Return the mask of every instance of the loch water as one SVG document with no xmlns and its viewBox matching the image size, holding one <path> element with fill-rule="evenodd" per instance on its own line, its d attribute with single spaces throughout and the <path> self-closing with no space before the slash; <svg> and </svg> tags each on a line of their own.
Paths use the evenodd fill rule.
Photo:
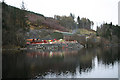
<svg viewBox="0 0 120 80">
<path fill-rule="evenodd" d="M 100 47 L 96 48 L 82 48 L 78 50 L 74 49 L 75 50 L 69 49 L 65 49 L 48 51 L 34 50 L 10 50 L 2 51 L 2 77 L 3 79 L 8 78 L 30 78 L 28 79 L 37 78 L 118 78 L 118 66 L 120 54 L 120 50 L 119 47 Z"/>
</svg>

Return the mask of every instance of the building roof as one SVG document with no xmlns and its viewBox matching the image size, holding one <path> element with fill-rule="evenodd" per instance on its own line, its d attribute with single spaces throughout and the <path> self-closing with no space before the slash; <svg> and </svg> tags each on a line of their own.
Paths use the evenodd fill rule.
<svg viewBox="0 0 120 80">
<path fill-rule="evenodd" d="M 73 34 L 74 33 L 64 32 L 59 32 L 63 34 L 63 35 L 67 35 L 72 36 Z"/>
</svg>

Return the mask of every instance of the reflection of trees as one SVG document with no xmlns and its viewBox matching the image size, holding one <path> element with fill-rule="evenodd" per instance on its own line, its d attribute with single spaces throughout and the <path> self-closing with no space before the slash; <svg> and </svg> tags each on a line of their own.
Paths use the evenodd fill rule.
<svg viewBox="0 0 120 80">
<path fill-rule="evenodd" d="M 22 54 L 22 52 L 16 53 L 13 52 L 15 51 L 9 51 L 4 53 L 3 51 L 2 58 L 2 78 L 17 78 L 28 77 L 29 73 L 29 71 L 28 71 L 26 62 L 25 58 L 25 54 Z"/>
<path fill-rule="evenodd" d="M 119 56 L 118 55 L 120 51 L 118 47 L 112 47 L 110 48 L 101 48 L 97 53 L 98 61 L 101 62 L 101 60 L 103 64 L 107 65 L 111 64 L 114 65 L 114 62 L 117 61 L 118 61 Z"/>
<path fill-rule="evenodd" d="M 92 61 L 93 59 L 95 54 L 93 53 L 94 51 L 94 49 L 87 49 L 83 48 L 83 49 L 79 51 L 79 59 L 80 63 L 79 61 L 80 67 L 80 72 L 86 72 L 91 71 L 92 67 L 93 69 L 92 63 L 93 65 Z"/>
<path fill-rule="evenodd" d="M 25 55 L 23 52 L 13 54 L 8 52 L 8 53 L 3 54 L 3 78 L 19 78 L 24 77 L 22 78 L 28 77 L 26 78 L 34 77 L 34 76 L 39 74 L 44 75 L 47 73 L 45 72 L 51 72 L 49 71 L 58 73 L 62 72 L 66 72 L 66 70 L 71 72 L 75 72 L 76 64 L 75 62 L 64 62 L 64 57 L 59 56 L 47 57 L 42 57 L 38 55 L 36 58 L 35 56 L 32 58 L 28 56 L 27 55 L 25 51 Z"/>
<path fill-rule="evenodd" d="M 69 53 L 67 52 L 52 52 L 53 56 L 50 56 L 50 52 L 43 53 L 45 54 L 43 55 L 47 54 L 47 56 L 43 56 L 42 58 L 42 56 L 38 56 L 36 59 L 37 60 L 33 62 L 35 63 L 34 69 L 34 73 L 36 73 L 36 72 L 40 74 L 41 75 L 46 75 L 46 72 L 53 72 L 57 74 L 59 74 L 63 72 L 64 73 L 66 73 L 66 71 L 71 71 L 69 72 L 74 73 L 76 69 L 76 60 L 73 59 L 76 59 L 74 55 L 73 54 L 73 53 L 77 54 L 75 52 L 77 51 L 73 51 Z M 39 55 L 43 52 L 39 53 L 33 53 Z M 34 59 L 35 58 L 32 58 L 28 56 L 28 58 Z M 70 56 L 71 54 L 72 56 L 73 57 Z M 65 58 L 66 56 L 67 60 Z M 30 54 L 32 53 L 27 53 Z M 63 54 L 62 56 L 60 55 Z M 30 64 L 31 66 L 31 61 Z"/>
<path fill-rule="evenodd" d="M 120 50 L 117 48 L 97 48 L 85 49 L 83 48 L 82 50 L 78 51 L 66 51 L 60 52 L 60 50 L 57 54 L 57 52 L 53 52 L 53 56 L 49 57 L 49 54 L 51 53 L 47 52 L 42 53 L 40 52 L 33 52 L 29 53 L 25 52 L 13 53 L 12 51 L 3 53 L 3 78 L 10 78 L 14 77 L 19 78 L 24 77 L 22 78 L 28 77 L 26 78 L 35 77 L 37 75 L 41 76 L 42 75 L 46 76 L 48 71 L 49 72 L 54 73 L 60 75 L 58 74 L 65 73 L 66 75 L 66 71 L 68 71 L 73 74 L 77 73 L 76 72 L 76 67 L 79 66 L 80 73 L 83 72 L 90 72 L 94 66 L 94 62 L 93 61 L 96 55 L 98 59 L 98 62 L 101 62 L 106 65 L 113 64 L 114 64 L 114 62 L 118 60 L 118 53 Z M 64 54 L 62 55 L 62 57 L 60 53 Z M 44 53 L 44 57 L 43 55 Z"/>
<path fill-rule="evenodd" d="M 49 56 L 50 52 L 44 53 L 45 56 L 46 54 L 47 56 L 46 55 L 47 59 L 45 61 L 45 57 L 44 55 L 44 59 L 43 57 L 44 60 L 39 60 L 42 62 L 43 62 L 42 65 L 42 67 L 46 66 L 47 69 L 48 67 L 48 70 L 48 71 L 42 71 L 45 72 L 49 72 L 49 70 L 49 69 L 53 70 L 53 72 L 57 73 L 58 71 L 58 73 L 63 72 L 63 73 L 67 71 L 69 71 L 73 73 L 75 73 L 76 68 L 79 64 L 80 68 L 80 74 L 81 72 L 82 71 L 87 72 L 91 70 L 92 68 L 92 61 L 93 57 L 92 53 L 91 55 L 92 51 L 91 49 L 88 51 L 85 50 L 87 49 L 82 49 L 84 50 L 80 50 L 80 54 L 79 55 L 77 51 L 71 51 L 57 52 L 52 52 L 53 54 L 52 58 L 49 58 Z M 40 55 L 40 54 L 42 55 L 43 53 L 41 52 L 37 53 L 32 53 L 34 56 L 35 54 Z M 60 62 L 60 63 L 57 61 L 59 58 Z M 46 68 L 41 70 L 47 70 Z M 60 55 L 63 54 L 63 56 Z M 90 52 L 91 50 L 91 53 L 88 52 Z"/>
</svg>

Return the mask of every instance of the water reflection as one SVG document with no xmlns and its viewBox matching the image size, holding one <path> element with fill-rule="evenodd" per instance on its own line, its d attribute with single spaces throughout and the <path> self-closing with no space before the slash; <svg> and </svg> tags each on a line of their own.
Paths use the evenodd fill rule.
<svg viewBox="0 0 120 80">
<path fill-rule="evenodd" d="M 109 72 L 105 74 L 102 75 L 105 75 L 100 77 L 104 77 L 106 74 L 108 78 L 112 76 L 117 78 L 118 75 L 116 70 L 118 69 L 117 63 L 119 59 L 119 55 L 118 54 L 120 50 L 116 47 L 117 48 L 92 48 L 86 49 L 84 48 L 80 50 L 72 50 L 67 49 L 56 51 L 46 51 L 36 50 L 20 51 L 14 52 L 16 51 L 3 51 L 3 62 L 2 66 L 3 69 L 2 74 L 3 78 L 57 78 L 55 77 L 64 78 L 64 77 L 71 78 L 79 78 L 88 76 L 88 78 L 92 76 L 94 77 L 94 76 L 90 74 L 99 73 L 100 71 L 103 72 L 109 70 Z M 113 71 L 115 75 L 111 74 L 108 73 L 111 71 Z M 102 70 L 103 68 L 103 71 Z"/>
</svg>

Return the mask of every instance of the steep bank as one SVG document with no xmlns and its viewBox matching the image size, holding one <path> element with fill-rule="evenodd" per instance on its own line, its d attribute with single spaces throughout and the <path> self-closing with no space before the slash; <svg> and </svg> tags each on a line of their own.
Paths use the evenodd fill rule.
<svg viewBox="0 0 120 80">
<path fill-rule="evenodd" d="M 53 30 L 68 31 L 68 30 L 64 28 L 66 27 L 61 26 L 55 19 L 43 16 L 42 14 L 38 14 L 33 12 L 20 9 L 6 4 L 7 3 L 2 2 L 1 5 L 2 3 L 2 36 L 3 34 L 2 39 L 2 44 L 3 48 L 11 48 L 20 47 L 24 47 L 25 43 L 26 43 L 27 33 L 31 30 L 40 30 L 46 32 L 47 36 L 49 34 L 48 31 L 42 30 L 43 29 L 51 30 L 53 33 Z M 9 47 L 10 46 L 12 47 Z"/>
<path fill-rule="evenodd" d="M 7 5 L 6 3 L 2 2 L 2 8 L 3 6 L 2 13 L 2 17 L 3 15 L 2 22 L 3 27 L 2 30 L 3 48 L 6 48 L 25 47 L 26 41 L 26 39 L 31 38 L 37 38 L 45 40 L 46 39 L 55 39 L 53 38 L 62 39 L 60 38 L 65 39 L 72 40 L 76 40 L 85 47 L 103 46 L 105 45 L 118 44 L 120 43 L 120 36 L 119 31 L 120 33 L 120 27 L 116 25 L 117 26 L 110 24 L 104 24 L 101 26 L 97 28 L 97 31 L 91 30 L 91 26 L 94 23 L 87 18 L 79 18 L 79 15 L 76 22 L 74 19 L 74 17 L 72 14 L 69 16 L 59 16 L 57 15 L 53 18 L 49 17 L 45 17 L 44 15 L 36 13 L 22 9 L 17 8 L 12 6 Z M 64 35 L 58 32 L 64 32 L 69 34 L 68 35 Z M 72 34 L 74 35 L 69 35 L 70 34 Z"/>
</svg>

